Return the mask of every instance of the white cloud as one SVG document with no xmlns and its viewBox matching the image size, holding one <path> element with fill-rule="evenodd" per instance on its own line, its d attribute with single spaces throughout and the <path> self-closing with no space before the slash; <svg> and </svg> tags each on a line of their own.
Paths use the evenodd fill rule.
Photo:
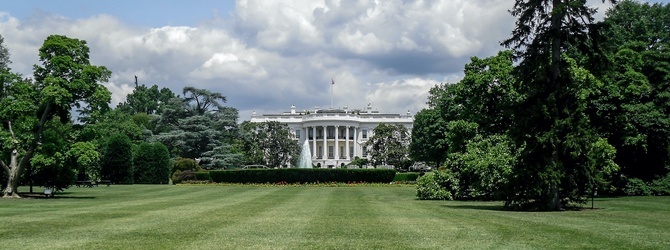
<svg viewBox="0 0 670 250">
<path fill-rule="evenodd" d="M 109 83 L 104 84 L 113 92 L 113 104 L 120 102 L 132 91 L 134 76 L 138 76 L 140 84 L 168 87 L 178 94 L 186 84 L 219 92 L 228 97 L 229 105 L 240 109 L 241 119 L 248 119 L 252 109 L 260 113 L 282 111 L 294 104 L 301 109 L 330 106 L 330 82 L 333 77 L 336 83 L 333 93 L 333 105 L 360 108 L 371 102 L 383 112 L 403 113 L 409 110 L 415 112 L 425 107 L 427 91 L 439 81 L 454 82 L 460 79 L 463 67 L 471 56 L 489 57 L 501 49 L 498 43 L 508 37 L 514 25 L 514 19 L 507 12 L 514 2 L 504 0 L 382 1 L 297 0 L 275 1 L 238 0 L 235 12 L 223 19 L 205 20 L 195 27 L 169 26 L 145 28 L 132 25 L 116 17 L 102 14 L 80 19 L 69 19 L 58 14 L 40 13 L 20 20 L 7 13 L 0 13 L 0 31 L 10 51 L 13 69 L 28 76 L 32 75 L 32 65 L 38 63 L 37 51 L 49 34 L 61 34 L 85 40 L 89 43 L 92 63 L 108 67 L 113 73 Z"/>
</svg>

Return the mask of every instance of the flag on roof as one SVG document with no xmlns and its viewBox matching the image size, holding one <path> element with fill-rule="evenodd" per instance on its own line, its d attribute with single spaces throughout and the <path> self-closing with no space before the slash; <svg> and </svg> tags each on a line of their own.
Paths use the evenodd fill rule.
<svg viewBox="0 0 670 250">
<path fill-rule="evenodd" d="M 333 78 L 331 78 L 331 85 L 334 85 L 335 83 Z"/>
</svg>

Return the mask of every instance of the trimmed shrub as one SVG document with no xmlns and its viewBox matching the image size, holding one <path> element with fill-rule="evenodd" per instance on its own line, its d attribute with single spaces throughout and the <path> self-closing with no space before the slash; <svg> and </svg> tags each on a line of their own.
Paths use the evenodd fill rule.
<svg viewBox="0 0 670 250">
<path fill-rule="evenodd" d="M 211 180 L 209 173 L 210 172 L 203 171 L 201 172 L 195 172 L 195 176 L 196 180 L 201 181 L 207 181 Z"/>
<path fill-rule="evenodd" d="M 124 134 L 117 133 L 111 136 L 106 142 L 103 148 L 104 152 L 101 159 L 101 179 L 110 180 L 114 183 L 123 183 L 132 184 L 134 175 L 133 167 L 132 144 L 129 138 Z"/>
<path fill-rule="evenodd" d="M 186 158 L 178 158 L 174 160 L 172 167 L 172 172 L 181 171 L 191 170 L 192 171 L 198 171 L 202 170 L 195 160 L 194 159 Z"/>
<path fill-rule="evenodd" d="M 394 176 L 393 182 L 413 182 L 417 180 L 419 178 L 420 174 L 421 173 L 413 172 L 409 172 L 407 173 L 396 173 L 395 178 Z"/>
<path fill-rule="evenodd" d="M 447 171 L 434 171 L 426 174 L 417 179 L 417 197 L 421 200 L 453 200 L 454 194 L 458 189 L 458 180 L 454 178 L 451 172 Z"/>
<path fill-rule="evenodd" d="M 167 147 L 160 143 L 159 142 L 150 144 L 145 142 L 136 147 L 134 159 L 135 171 L 134 179 L 135 183 L 150 184 L 166 184 L 170 176 L 170 167 L 169 153 Z"/>
<path fill-rule="evenodd" d="M 652 194 L 652 192 L 648 185 L 642 180 L 640 179 L 634 178 L 630 178 L 625 186 L 623 190 L 626 195 L 633 196 L 648 196 Z"/>
<path fill-rule="evenodd" d="M 178 170 L 174 172 L 172 176 L 172 180 L 173 184 L 178 184 L 182 182 L 187 181 L 196 180 L 196 172 L 190 171 L 192 170 L 180 171 Z"/>
<path fill-rule="evenodd" d="M 290 168 L 286 169 L 266 169 L 234 170 L 208 171 L 212 181 L 222 183 L 287 183 L 291 184 L 296 183 L 337 182 L 345 182 L 388 183 L 394 179 L 395 174 L 395 170 L 391 169 L 303 169 Z"/>
</svg>

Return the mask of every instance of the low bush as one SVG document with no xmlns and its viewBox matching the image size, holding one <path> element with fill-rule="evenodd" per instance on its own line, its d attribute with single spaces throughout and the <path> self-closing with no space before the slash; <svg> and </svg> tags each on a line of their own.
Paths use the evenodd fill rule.
<svg viewBox="0 0 670 250">
<path fill-rule="evenodd" d="M 658 179 L 653 181 L 649 186 L 651 191 L 653 195 L 661 196 L 665 196 L 670 195 L 670 175 L 668 175 L 663 178 Z"/>
<path fill-rule="evenodd" d="M 394 178 L 395 174 L 395 170 L 391 169 L 302 169 L 290 168 L 288 169 L 267 169 L 235 170 L 209 171 L 210 179 L 215 182 L 220 183 L 276 183 L 283 182 L 291 184 L 298 183 L 335 182 L 345 182 L 390 183 Z"/>
<path fill-rule="evenodd" d="M 625 186 L 623 190 L 626 195 L 631 196 L 647 196 L 652 195 L 652 191 L 647 183 L 640 179 L 634 178 L 630 178 Z"/>
<path fill-rule="evenodd" d="M 182 172 L 187 170 L 194 171 L 198 171 L 202 170 L 195 160 L 194 159 L 186 158 L 178 158 L 174 160 L 172 167 L 172 171 L 174 172 L 178 171 L 182 171 Z"/>
<path fill-rule="evenodd" d="M 421 200 L 453 200 L 454 194 L 458 189 L 458 180 L 454 177 L 450 171 L 434 171 L 426 174 L 417 179 L 417 197 Z"/>
<path fill-rule="evenodd" d="M 174 184 L 178 184 L 185 181 L 196 180 L 196 172 L 194 172 L 190 170 L 182 171 L 178 170 L 174 172 L 172 176 L 172 183 Z"/>
<path fill-rule="evenodd" d="M 413 172 L 409 172 L 407 173 L 396 173 L 395 178 L 394 176 L 393 182 L 413 182 L 417 180 L 419 178 L 420 174 L 421 173 Z"/>
</svg>

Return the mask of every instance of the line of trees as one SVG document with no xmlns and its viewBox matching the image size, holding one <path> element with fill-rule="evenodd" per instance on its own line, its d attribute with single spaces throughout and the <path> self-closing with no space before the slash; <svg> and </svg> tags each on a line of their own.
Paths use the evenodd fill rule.
<svg viewBox="0 0 670 250">
<path fill-rule="evenodd" d="M 34 77 L 26 78 L 11 71 L 9 53 L 0 35 L 0 168 L 0 175 L 3 197 L 19 197 L 17 186 L 23 184 L 39 186 L 46 186 L 61 190 L 79 180 L 109 180 L 115 183 L 167 183 L 175 168 L 170 159 L 197 159 L 205 169 L 236 168 L 246 164 L 263 164 L 275 167 L 287 167 L 298 157 L 298 144 L 289 134 L 288 125 L 275 123 L 237 125 L 238 110 L 224 105 L 226 98 L 223 94 L 188 86 L 183 88 L 182 96 L 174 94 L 170 89 L 153 86 L 138 85 L 117 108 L 110 108 L 111 93 L 101 84 L 109 79 L 111 72 L 103 66 L 90 65 L 89 49 L 85 41 L 58 35 L 48 36 L 39 51 L 40 65 L 35 65 Z M 74 108 L 79 122 L 72 122 Z"/>
<path fill-rule="evenodd" d="M 501 198 L 509 209 L 555 210 L 584 201 L 586 197 L 596 192 L 619 193 L 630 183 L 668 180 L 670 153 L 670 31 L 670 5 L 644 4 L 632 1 L 623 1 L 607 12 L 603 22 L 593 22 L 595 10 L 587 7 L 585 1 L 571 0 L 518 0 L 511 12 L 518 19 L 511 38 L 501 43 L 512 49 L 484 59 L 473 57 L 465 67 L 465 76 L 459 83 L 436 86 L 430 92 L 427 108 L 416 115 L 410 148 L 413 159 L 429 162 L 446 170 L 459 181 L 452 190 L 454 198 Z"/>
</svg>

